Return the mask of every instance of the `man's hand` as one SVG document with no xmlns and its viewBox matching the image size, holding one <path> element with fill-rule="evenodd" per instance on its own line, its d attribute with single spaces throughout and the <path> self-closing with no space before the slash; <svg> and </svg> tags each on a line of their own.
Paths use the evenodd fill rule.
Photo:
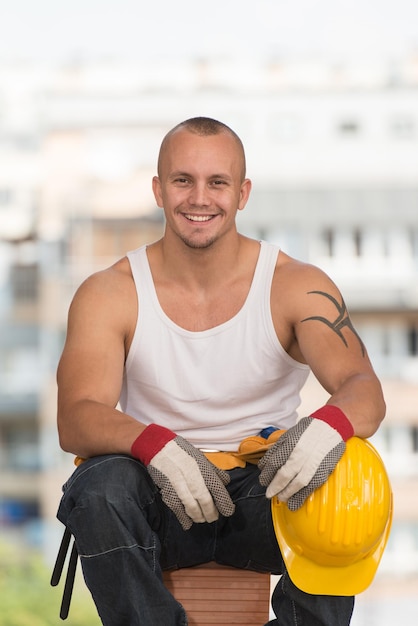
<svg viewBox="0 0 418 626">
<path fill-rule="evenodd" d="M 230 516 L 234 513 L 235 507 L 225 486 L 230 480 L 229 475 L 224 471 L 217 468 L 207 460 L 204 454 L 186 440 L 164 427 L 153 424 L 145 429 L 132 445 L 132 455 L 144 463 L 151 477 L 160 490 L 163 501 L 175 514 L 184 530 L 189 529 L 193 522 L 212 522 L 218 519 L 219 515 Z"/>
<path fill-rule="evenodd" d="M 268 499 L 277 496 L 280 501 L 287 502 L 289 510 L 296 510 L 301 507 L 307 497 L 325 482 L 334 469 L 345 450 L 345 443 L 354 433 L 352 425 L 342 411 L 334 406 L 326 405 L 308 417 L 304 417 L 294 426 L 285 432 L 279 439 L 265 454 L 258 464 L 261 471 L 259 479 L 262 486 L 267 486 L 266 495 Z"/>
</svg>

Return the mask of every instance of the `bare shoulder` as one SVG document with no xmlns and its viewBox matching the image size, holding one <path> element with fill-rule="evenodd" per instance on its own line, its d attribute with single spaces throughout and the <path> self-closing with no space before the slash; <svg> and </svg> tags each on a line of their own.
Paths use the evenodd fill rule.
<svg viewBox="0 0 418 626">
<path fill-rule="evenodd" d="M 76 293 L 76 298 L 101 297 L 107 297 L 111 298 L 125 294 L 127 289 L 133 286 L 133 279 L 128 259 L 124 257 L 108 268 L 99 271 L 91 275 L 81 284 Z"/>
<path fill-rule="evenodd" d="M 134 326 L 137 316 L 137 300 L 135 287 L 128 259 L 124 257 L 111 266 L 93 274 L 84 281 L 77 290 L 70 307 L 69 324 L 73 320 L 84 325 L 93 324 L 105 324 L 119 328 L 125 335 Z"/>
<path fill-rule="evenodd" d="M 312 292 L 325 290 L 329 294 L 334 297 L 338 296 L 340 292 L 331 278 L 321 269 L 314 265 L 297 260 L 282 252 L 279 253 L 272 285 L 272 300 L 278 298 L 281 300 L 286 296 L 291 307 L 292 303 L 297 307 L 302 303 L 307 301 L 306 296 Z"/>
</svg>

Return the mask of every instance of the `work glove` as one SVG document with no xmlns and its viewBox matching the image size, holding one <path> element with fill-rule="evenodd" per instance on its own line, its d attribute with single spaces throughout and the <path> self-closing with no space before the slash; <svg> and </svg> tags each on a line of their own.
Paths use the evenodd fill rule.
<svg viewBox="0 0 418 626">
<path fill-rule="evenodd" d="M 166 428 L 152 423 L 138 437 L 133 444 L 131 450 L 132 456 L 143 462 L 155 484 L 159 487 L 163 501 L 174 513 L 185 531 L 189 529 L 193 523 L 212 522 L 218 519 L 220 514 L 228 517 L 234 513 L 235 507 L 225 486 L 231 479 L 225 471 L 219 469 L 207 460 L 204 454 L 183 438 Z"/>
<path fill-rule="evenodd" d="M 345 442 L 355 433 L 348 419 L 338 407 L 326 405 L 310 416 L 302 418 L 297 424 L 282 434 L 276 443 L 267 451 L 257 465 L 261 471 L 259 479 L 261 485 L 266 487 L 266 498 L 277 496 L 280 501 L 287 502 L 288 508 L 293 511 L 299 509 L 309 495 L 326 481 L 345 451 L 346 446 Z"/>
</svg>

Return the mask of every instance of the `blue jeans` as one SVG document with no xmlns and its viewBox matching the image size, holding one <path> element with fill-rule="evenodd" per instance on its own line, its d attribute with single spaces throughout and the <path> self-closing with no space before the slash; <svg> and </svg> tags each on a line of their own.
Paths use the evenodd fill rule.
<svg viewBox="0 0 418 626">
<path fill-rule="evenodd" d="M 259 485 L 257 467 L 252 465 L 230 471 L 231 481 L 228 488 L 237 510 L 231 518 L 222 518 L 213 523 L 195 524 L 187 531 L 183 530 L 172 512 L 161 500 L 158 490 L 142 464 L 130 456 L 120 455 L 110 455 L 92 458 L 78 467 L 63 488 L 64 493 L 58 511 L 58 518 L 74 535 L 86 583 L 91 592 L 102 622 L 106 626 L 187 626 L 187 617 L 183 608 L 167 590 L 162 581 L 162 570 L 192 566 L 211 561 L 240 568 L 282 575 L 272 597 L 272 608 L 277 618 L 269 622 L 269 626 L 344 626 L 349 625 L 354 604 L 353 597 L 333 597 L 306 594 L 295 587 L 286 572 L 275 536 L 270 513 L 270 501 L 265 498 L 265 489 Z"/>
</svg>

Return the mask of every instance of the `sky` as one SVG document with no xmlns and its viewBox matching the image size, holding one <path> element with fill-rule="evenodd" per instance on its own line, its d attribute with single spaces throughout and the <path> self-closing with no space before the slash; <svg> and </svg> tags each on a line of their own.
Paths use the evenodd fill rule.
<svg viewBox="0 0 418 626">
<path fill-rule="evenodd" d="M 58 63 L 76 59 L 89 60 L 159 60 L 179 58 L 242 58 L 307 59 L 313 57 L 337 61 L 369 59 L 396 60 L 414 51 L 418 54 L 418 0 L 210 0 L 204 2 L 197 0 L 0 0 L 0 61 L 30 59 Z"/>
</svg>

